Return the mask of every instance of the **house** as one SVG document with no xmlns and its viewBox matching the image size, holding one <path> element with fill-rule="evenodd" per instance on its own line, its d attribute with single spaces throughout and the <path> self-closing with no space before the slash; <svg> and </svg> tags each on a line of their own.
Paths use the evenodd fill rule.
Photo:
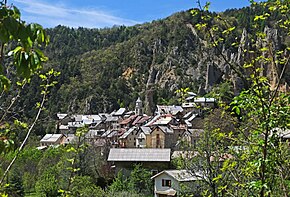
<svg viewBox="0 0 290 197">
<path fill-rule="evenodd" d="M 150 134 L 147 138 L 147 147 L 154 148 L 173 148 L 176 142 L 174 140 L 174 134 L 173 130 L 169 127 L 165 126 L 154 126 Z"/>
<path fill-rule="evenodd" d="M 114 130 L 110 131 L 108 135 L 107 134 L 106 138 L 111 144 L 111 146 L 115 148 L 119 146 L 118 143 L 118 139 L 119 135 L 120 135 L 118 130 Z"/>
<path fill-rule="evenodd" d="M 184 109 L 184 113 L 186 114 L 188 113 L 192 114 L 190 113 L 196 113 L 201 115 L 202 113 L 202 108 L 199 107 L 196 103 L 192 102 L 184 102 L 186 103 L 182 103 L 182 108 Z"/>
<path fill-rule="evenodd" d="M 67 145 L 68 144 L 73 144 L 78 142 L 79 140 L 79 138 L 73 134 L 67 134 L 66 136 L 65 134 L 65 139 L 63 143 L 63 144 Z"/>
<path fill-rule="evenodd" d="M 64 144 L 66 138 L 64 134 L 46 134 L 40 141 L 40 146 L 48 146 L 59 145 Z"/>
<path fill-rule="evenodd" d="M 136 127 L 132 127 L 128 129 L 119 137 L 119 147 L 124 148 L 132 148 L 136 147 L 136 143 L 137 133 L 138 131 Z"/>
<path fill-rule="evenodd" d="M 202 136 L 204 132 L 204 130 L 202 129 L 188 129 L 189 134 L 190 138 L 189 137 L 190 141 L 190 143 L 194 146 L 192 147 L 196 147 L 197 143 L 200 139 Z M 182 135 L 186 138 L 187 137 L 187 133 L 185 133 Z"/>
<path fill-rule="evenodd" d="M 145 126 L 161 125 L 166 126 L 170 124 L 173 125 L 177 125 L 178 123 L 178 121 L 170 114 L 161 114 L 163 115 L 158 115 L 154 116 L 151 120 L 144 125 Z"/>
<path fill-rule="evenodd" d="M 146 148 L 149 143 L 148 144 L 147 139 L 149 139 L 148 135 L 149 136 L 151 132 L 151 128 L 149 127 L 141 126 L 137 131 L 136 136 L 137 134 L 136 143 L 136 147 L 139 148 Z"/>
<path fill-rule="evenodd" d="M 59 125 L 57 129 L 58 130 L 57 133 L 60 133 L 65 134 L 69 133 L 69 126 L 67 125 Z"/>
<path fill-rule="evenodd" d="M 187 130 L 187 128 L 185 124 L 181 124 L 177 125 L 169 125 L 169 126 L 173 131 L 173 141 L 174 143 L 179 141 L 182 137 L 182 136 Z"/>
<path fill-rule="evenodd" d="M 112 163 L 112 167 L 114 167 L 116 173 L 120 171 L 122 169 L 124 169 L 123 173 L 127 173 L 125 171 L 129 172 L 133 168 L 134 164 L 142 164 L 143 167 L 152 170 L 159 170 L 168 169 L 170 165 L 170 156 L 171 150 L 169 149 L 154 149 L 150 148 L 146 149 L 128 148 L 111 148 L 109 154 L 107 161 Z"/>
<path fill-rule="evenodd" d="M 92 142 L 97 139 L 100 138 L 101 138 L 101 137 L 105 132 L 105 130 L 103 129 L 89 129 L 89 130 L 85 135 L 86 140 L 90 141 L 91 142 Z"/>
<path fill-rule="evenodd" d="M 186 170 L 165 170 L 151 177 L 151 179 L 154 179 L 154 197 L 178 197 L 181 192 L 181 184 L 196 182 L 195 184 L 190 184 L 189 189 L 190 187 L 190 193 L 194 195 L 197 195 L 201 192 L 198 189 L 198 181 L 202 179 L 200 175 L 196 176 L 196 174 L 194 175 L 188 171 Z"/>
<path fill-rule="evenodd" d="M 185 120 L 186 121 L 184 121 L 188 128 L 201 129 L 204 127 L 204 120 L 203 118 L 198 115 L 200 114 L 197 114 L 193 113 L 189 115 Z"/>
<path fill-rule="evenodd" d="M 180 106 L 170 105 L 171 106 L 163 105 L 157 105 L 156 108 L 157 106 L 155 113 L 156 115 L 167 114 L 175 115 L 179 112 L 182 112 L 183 110 L 184 109 Z"/>
<path fill-rule="evenodd" d="M 200 98 L 194 98 L 194 101 L 193 102 L 198 105 L 204 107 L 210 108 L 214 108 L 216 103 L 216 99 L 214 98 L 198 97 Z"/>
<path fill-rule="evenodd" d="M 108 116 L 107 115 L 105 122 L 105 128 L 108 129 L 118 129 L 120 127 L 119 122 L 120 118 L 116 116 L 110 116 L 112 115 Z"/>
</svg>

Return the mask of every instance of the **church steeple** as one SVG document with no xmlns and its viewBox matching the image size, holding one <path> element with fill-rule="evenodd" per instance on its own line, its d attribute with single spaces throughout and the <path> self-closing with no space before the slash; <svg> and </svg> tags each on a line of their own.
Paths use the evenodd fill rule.
<svg viewBox="0 0 290 197">
<path fill-rule="evenodd" d="M 143 115 L 143 107 L 142 102 L 139 96 L 138 99 L 136 101 L 135 110 L 135 114 L 138 115 Z"/>
</svg>

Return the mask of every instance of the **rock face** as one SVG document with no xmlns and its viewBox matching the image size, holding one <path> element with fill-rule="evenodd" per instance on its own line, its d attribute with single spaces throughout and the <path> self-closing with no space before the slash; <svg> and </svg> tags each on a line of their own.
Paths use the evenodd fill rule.
<svg viewBox="0 0 290 197">
<path fill-rule="evenodd" d="M 269 80 L 271 87 L 271 89 L 275 89 L 275 88 L 277 85 L 279 76 L 280 76 L 282 68 L 280 66 L 273 63 L 271 64 L 261 64 L 262 68 L 263 68 L 262 75 L 267 76 L 267 77 Z M 270 50 L 275 51 L 279 50 L 281 43 L 280 37 L 279 37 L 277 29 L 271 29 L 267 27 L 264 30 L 265 35 L 266 33 L 266 38 L 267 42 L 261 42 L 262 47 L 266 47 L 273 48 Z M 272 58 L 271 55 L 267 55 L 266 51 L 262 54 L 269 58 Z M 276 58 L 275 54 L 273 58 L 276 59 Z"/>
<path fill-rule="evenodd" d="M 244 69 L 243 67 L 245 63 L 251 59 L 254 55 L 245 51 L 251 50 L 250 36 L 246 29 L 243 28 L 238 47 L 234 52 L 224 46 L 221 51 L 210 48 L 208 43 L 200 37 L 194 28 L 190 23 L 186 25 L 189 31 L 187 39 L 184 39 L 183 44 L 172 47 L 164 45 L 164 42 L 159 41 L 154 43 L 152 51 L 153 51 L 153 60 L 150 69 L 146 89 L 146 104 L 149 113 L 154 108 L 155 104 L 153 103 L 154 87 L 162 88 L 174 91 L 183 83 L 183 87 L 190 86 L 193 81 L 197 87 L 197 90 L 200 95 L 203 95 L 210 91 L 216 85 L 224 81 L 231 81 L 234 89 L 234 93 L 237 94 L 243 90 L 247 85 L 244 76 L 249 76 L 250 70 Z M 264 31 L 267 42 L 259 40 L 252 44 L 263 47 L 272 47 L 273 51 L 278 50 L 281 46 L 281 38 L 277 30 L 266 27 Z M 258 64 L 261 66 L 261 75 L 267 76 L 272 88 L 277 87 L 278 78 L 281 72 L 281 68 L 279 65 L 271 64 L 263 64 L 262 62 Z M 155 57 L 162 55 L 165 59 L 161 62 L 157 62 Z M 268 52 L 263 52 L 265 56 L 271 58 Z M 186 46 L 186 53 L 184 50 L 183 46 Z"/>
<path fill-rule="evenodd" d="M 208 64 L 207 66 L 206 79 L 205 90 L 209 91 L 213 85 L 217 84 L 221 81 L 223 73 L 222 75 L 222 73 L 218 67 L 216 66 L 218 65 L 212 64 Z"/>
<path fill-rule="evenodd" d="M 146 114 L 151 115 L 153 114 L 155 105 L 154 104 L 153 98 L 154 92 L 154 86 L 156 79 L 157 74 L 157 70 L 152 66 L 149 72 L 149 76 L 146 84 L 145 97 L 144 107 L 145 111 Z"/>
<path fill-rule="evenodd" d="M 202 95 L 211 90 L 214 85 L 226 80 L 232 82 L 234 89 L 234 93 L 237 94 L 246 86 L 245 82 L 242 77 L 249 74 L 249 71 L 242 69 L 244 64 L 251 58 L 251 54 L 246 52 L 251 48 L 249 39 L 249 35 L 246 29 L 243 29 L 240 39 L 240 43 L 236 52 L 232 52 L 224 47 L 222 50 L 222 57 L 217 50 L 208 48 L 207 42 L 201 39 L 194 28 L 191 24 L 186 24 L 187 28 L 190 29 L 190 40 L 184 40 L 188 49 L 187 53 L 183 54 L 180 48 L 176 46 L 173 48 L 162 47 L 160 40 L 156 41 L 152 50 L 154 57 L 161 53 L 165 58 L 165 61 L 156 63 L 156 58 L 153 58 L 153 61 L 150 67 L 148 79 L 146 84 L 145 103 L 146 108 L 149 114 L 155 105 L 153 102 L 154 87 L 158 87 L 172 90 L 177 89 L 177 81 L 197 81 L 201 82 L 198 86 L 198 93 Z M 276 51 L 281 45 L 281 39 L 276 29 L 271 29 L 266 26 L 264 33 L 266 34 L 267 42 L 259 40 L 258 39 L 256 44 L 262 47 L 270 46 Z M 261 64 L 261 75 L 267 76 L 270 81 L 272 89 L 277 86 L 278 78 L 282 69 L 274 64 Z M 182 73 L 177 72 L 181 66 L 182 68 Z M 232 66 L 235 66 L 237 70 L 233 70 Z M 267 56 L 266 51 L 263 55 Z"/>
</svg>

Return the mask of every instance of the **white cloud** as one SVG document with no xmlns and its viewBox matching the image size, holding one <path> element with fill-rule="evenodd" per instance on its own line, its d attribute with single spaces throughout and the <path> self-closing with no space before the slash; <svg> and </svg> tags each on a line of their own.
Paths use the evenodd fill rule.
<svg viewBox="0 0 290 197">
<path fill-rule="evenodd" d="M 91 28 L 110 27 L 114 25 L 125 25 L 130 26 L 139 23 L 139 22 L 115 16 L 109 13 L 102 10 L 92 9 L 79 8 L 79 9 L 70 8 L 60 2 L 54 3 L 49 4 L 38 0 L 14 0 L 15 4 L 21 11 L 23 16 L 23 20 L 30 22 L 36 22 L 46 27 L 53 27 L 59 25 L 59 24 L 72 27 L 86 27 Z"/>
</svg>

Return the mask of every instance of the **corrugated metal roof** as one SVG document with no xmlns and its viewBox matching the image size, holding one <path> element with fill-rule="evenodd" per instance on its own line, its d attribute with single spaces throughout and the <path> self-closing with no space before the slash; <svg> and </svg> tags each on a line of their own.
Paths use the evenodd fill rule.
<svg viewBox="0 0 290 197">
<path fill-rule="evenodd" d="M 150 178 L 153 179 L 164 173 L 172 177 L 178 181 L 181 182 L 190 181 L 201 180 L 201 174 L 199 173 L 193 173 L 186 170 L 167 170 L 163 171 L 157 174 Z"/>
<path fill-rule="evenodd" d="M 190 102 L 186 103 L 182 103 L 182 108 L 190 108 L 197 107 L 196 103 Z"/>
<path fill-rule="evenodd" d="M 170 149 L 132 149 L 127 148 L 123 149 L 110 149 L 109 158 L 108 156 L 108 161 L 143 161 L 162 162 L 170 162 Z"/>
<path fill-rule="evenodd" d="M 82 122 L 83 116 L 84 115 L 75 115 L 73 116 L 75 120 L 75 122 Z"/>
</svg>

